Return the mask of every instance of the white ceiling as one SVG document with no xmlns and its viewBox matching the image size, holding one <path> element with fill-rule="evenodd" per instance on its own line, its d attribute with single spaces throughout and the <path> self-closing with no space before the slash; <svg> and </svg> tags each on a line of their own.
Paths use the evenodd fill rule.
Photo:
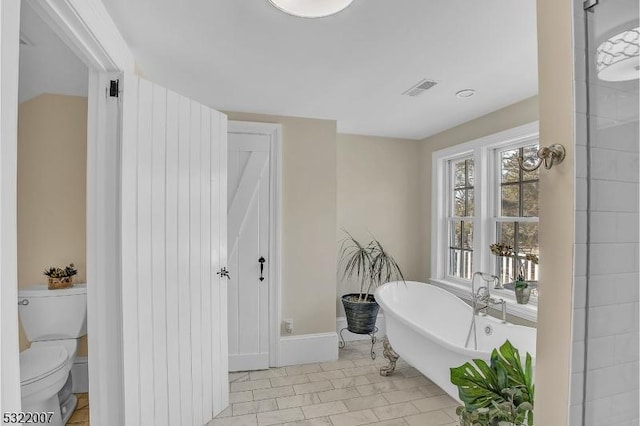
<svg viewBox="0 0 640 426">
<path fill-rule="evenodd" d="M 253 112 L 337 120 L 339 132 L 401 137 L 420 139 L 536 94 L 537 90 L 536 0 L 357 0 L 342 13 L 326 18 L 311 20 L 289 16 L 272 7 L 267 0 L 102 0 L 133 51 L 141 71 L 148 78 L 220 110 Z M 439 84 L 419 97 L 407 97 L 400 94 L 424 78 L 436 80 Z M 478 91 L 473 98 L 461 100 L 454 97 L 457 90 L 472 88 Z"/>
<path fill-rule="evenodd" d="M 32 45 L 20 45 L 19 80 L 19 102 L 23 102 L 44 93 L 63 94 L 81 96 L 87 96 L 88 78 L 88 70 L 84 64 L 42 20 L 26 2 L 22 2 L 21 11 L 21 35 L 27 38 Z"/>
</svg>

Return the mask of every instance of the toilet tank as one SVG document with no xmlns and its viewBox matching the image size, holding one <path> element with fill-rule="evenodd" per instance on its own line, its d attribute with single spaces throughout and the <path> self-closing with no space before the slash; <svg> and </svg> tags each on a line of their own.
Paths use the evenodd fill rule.
<svg viewBox="0 0 640 426">
<path fill-rule="evenodd" d="M 87 313 L 86 284 L 76 284 L 72 287 L 67 289 L 49 290 L 46 283 L 20 288 L 18 294 L 19 314 L 24 330 L 29 341 L 34 342 L 40 341 L 77 338 L 86 335 L 86 321 Z"/>
</svg>

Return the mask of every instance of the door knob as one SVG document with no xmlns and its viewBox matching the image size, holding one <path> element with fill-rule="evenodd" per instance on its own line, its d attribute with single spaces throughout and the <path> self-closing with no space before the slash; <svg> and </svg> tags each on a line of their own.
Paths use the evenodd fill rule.
<svg viewBox="0 0 640 426">
<path fill-rule="evenodd" d="M 219 274 L 220 278 L 225 277 L 228 279 L 230 279 L 230 275 L 228 269 L 227 271 L 226 267 L 224 267 L 219 271 L 217 273 L 218 276 Z"/>
<path fill-rule="evenodd" d="M 259 261 L 260 265 L 260 275 L 259 280 L 262 282 L 264 279 L 263 273 L 264 269 L 264 264 L 266 261 L 264 257 L 260 257 L 258 261 Z"/>
</svg>

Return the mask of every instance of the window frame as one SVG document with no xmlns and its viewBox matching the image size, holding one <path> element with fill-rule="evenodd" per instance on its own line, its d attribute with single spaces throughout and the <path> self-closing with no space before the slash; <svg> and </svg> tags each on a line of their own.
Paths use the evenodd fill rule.
<svg viewBox="0 0 640 426">
<path fill-rule="evenodd" d="M 512 149 L 517 149 L 529 145 L 535 141 L 539 144 L 539 136 L 533 138 L 524 138 L 516 142 L 502 146 L 493 147 L 493 162 L 489 165 L 493 170 L 493 180 L 491 183 L 494 189 L 490 194 L 492 205 L 491 216 L 494 242 L 498 242 L 498 233 L 497 229 L 498 223 L 504 222 L 533 223 L 539 223 L 539 216 L 504 216 L 502 213 L 502 203 L 501 190 L 503 186 L 501 172 L 501 160 L 500 156 L 501 152 Z M 499 276 L 500 272 L 498 269 L 498 259 L 493 255 L 494 261 L 493 269 L 489 271 L 493 274 Z M 537 297 L 532 294 L 530 303 L 537 305 Z M 522 191 L 523 184 L 532 181 L 519 181 L 518 182 Z M 514 244 L 513 250 L 519 251 L 519 247 Z M 539 176 L 537 181 L 539 190 Z"/>
<path fill-rule="evenodd" d="M 496 237 L 500 198 L 497 189 L 500 183 L 500 165 L 498 161 L 498 151 L 539 142 L 539 125 L 537 121 L 437 151 L 432 154 L 431 227 L 431 283 L 447 289 L 463 299 L 471 300 L 470 286 L 472 282 L 449 275 L 449 229 L 452 191 L 453 190 L 449 164 L 453 161 L 471 157 L 474 161 L 474 215 L 468 218 L 473 222 L 473 259 L 475 271 L 497 273 L 495 257 L 490 253 L 489 245 L 495 242 Z M 509 290 L 492 290 L 492 295 L 506 299 L 508 313 L 533 322 L 537 321 L 537 300 L 533 300 L 527 305 L 517 305 L 515 299 L 515 294 Z M 530 220 L 538 222 L 538 217 Z"/>
<path fill-rule="evenodd" d="M 446 227 L 446 247 L 442 247 L 448 252 L 450 248 L 451 228 L 451 224 L 455 221 L 459 220 L 471 222 L 475 233 L 476 223 L 476 209 L 477 205 L 475 188 L 477 183 L 475 174 L 476 172 L 475 159 L 474 155 L 470 155 L 467 153 L 458 155 L 445 159 L 446 164 L 443 165 L 446 169 L 445 173 L 447 174 L 446 186 L 447 190 L 446 197 L 446 224 L 442 225 Z M 453 194 L 455 182 L 455 172 L 453 169 L 452 164 L 456 162 L 465 161 L 470 159 L 474 159 L 474 214 L 471 216 L 454 216 L 454 207 L 455 203 Z M 445 265 L 445 273 L 446 279 L 462 283 L 465 283 L 469 281 L 450 274 L 448 256 L 444 259 Z M 471 250 L 474 256 L 477 249 L 475 234 L 474 235 L 472 248 Z"/>
</svg>

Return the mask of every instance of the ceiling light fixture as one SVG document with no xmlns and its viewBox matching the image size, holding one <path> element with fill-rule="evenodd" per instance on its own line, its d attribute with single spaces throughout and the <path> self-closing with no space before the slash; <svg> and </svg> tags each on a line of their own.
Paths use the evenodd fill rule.
<svg viewBox="0 0 640 426">
<path fill-rule="evenodd" d="M 319 18 L 337 14 L 349 6 L 354 0 L 269 0 L 275 7 L 288 14 L 299 17 L 308 18 Z"/>
<path fill-rule="evenodd" d="M 465 90 L 461 90 L 456 93 L 456 97 L 462 99 L 469 98 L 475 95 L 475 90 L 471 89 L 463 89 Z"/>
<path fill-rule="evenodd" d="M 597 49 L 596 54 L 596 65 L 598 78 L 605 81 L 624 81 L 638 79 L 640 76 L 639 68 L 640 62 L 640 26 L 636 28 L 622 32 L 611 37 L 600 45 Z"/>
</svg>

